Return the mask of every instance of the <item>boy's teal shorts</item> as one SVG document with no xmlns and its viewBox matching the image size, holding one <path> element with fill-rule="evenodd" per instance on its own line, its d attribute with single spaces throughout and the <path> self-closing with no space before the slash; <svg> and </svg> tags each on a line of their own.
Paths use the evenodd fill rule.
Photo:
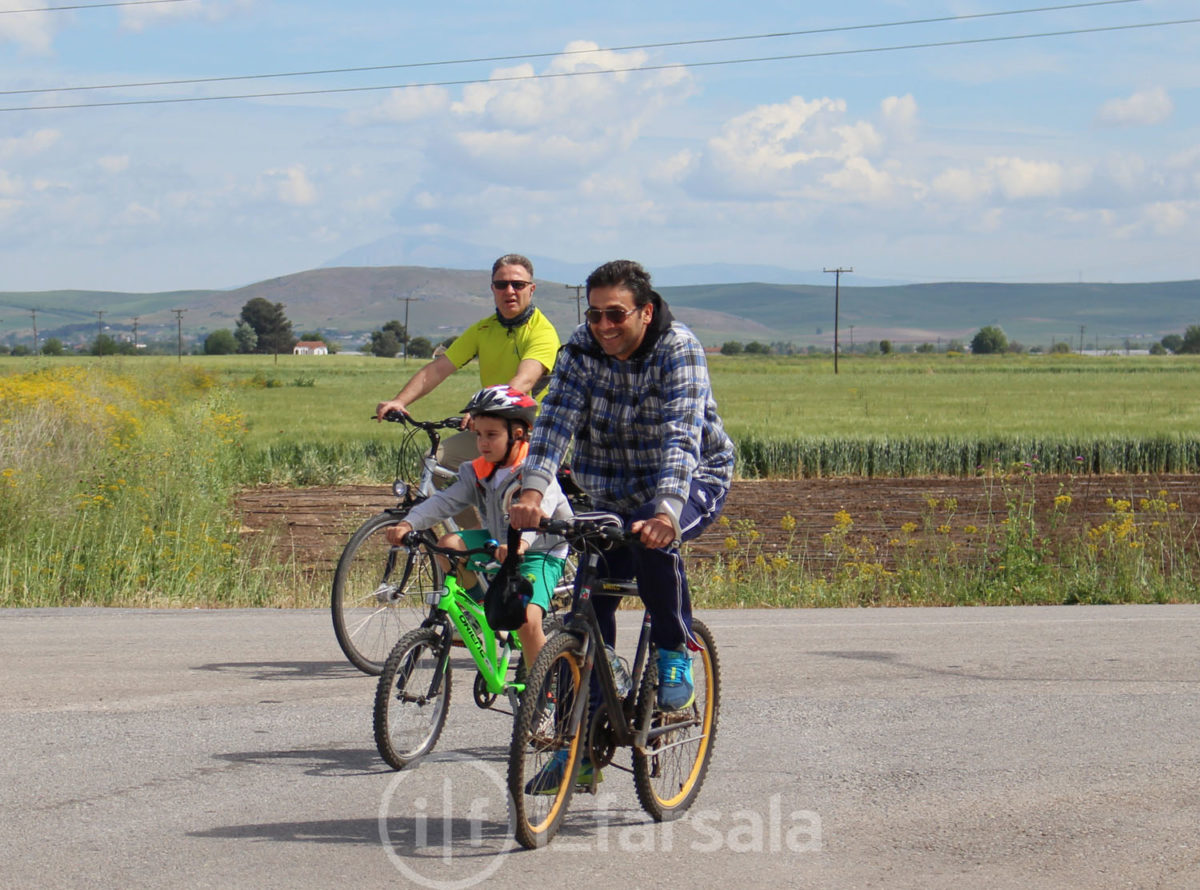
<svg viewBox="0 0 1200 890">
<path fill-rule="evenodd" d="M 519 571 L 532 582 L 533 592 L 530 602 L 538 606 L 545 612 L 549 612 L 553 592 L 562 577 L 565 565 L 565 560 L 542 551 L 527 551 L 520 564 Z M 468 550 L 480 547 L 493 538 L 489 531 L 482 529 L 469 529 L 458 532 Z M 485 555 L 468 557 L 467 567 L 473 571 L 480 572 L 491 559 Z"/>
</svg>

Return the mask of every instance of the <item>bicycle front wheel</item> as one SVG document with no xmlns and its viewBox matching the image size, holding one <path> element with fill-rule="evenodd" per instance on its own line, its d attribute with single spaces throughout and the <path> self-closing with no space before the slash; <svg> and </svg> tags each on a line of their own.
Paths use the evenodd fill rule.
<svg viewBox="0 0 1200 890">
<path fill-rule="evenodd" d="M 582 687 L 583 650 L 581 641 L 571 633 L 558 633 L 547 641 L 531 668 L 516 720 L 509 756 L 508 777 L 509 800 L 517 841 L 528 849 L 547 845 L 559 829 L 575 786 L 575 778 L 584 752 L 587 721 L 587 690 Z M 578 702 L 584 711 L 576 722 L 571 719 Z"/>
<path fill-rule="evenodd" d="M 690 707 L 677 711 L 662 711 L 657 706 L 657 667 L 653 658 L 648 664 L 639 693 L 636 709 L 636 725 L 642 727 L 649 721 L 651 736 L 645 748 L 634 748 L 633 763 L 637 795 L 644 810 L 656 821 L 671 821 L 682 815 L 693 803 L 703 783 L 711 756 L 718 725 L 720 689 L 719 659 L 711 632 L 703 622 L 693 619 L 692 632 L 701 650 L 693 654 L 692 667 L 695 698 Z"/>
<path fill-rule="evenodd" d="M 403 517 L 387 511 L 370 518 L 354 533 L 340 557 L 334 578 L 331 597 L 332 620 L 338 642 L 349 661 L 365 673 L 379 675 L 389 653 L 403 635 L 419 626 L 429 612 L 426 594 L 442 590 L 442 571 L 424 549 L 393 548 L 384 534 Z"/>
<path fill-rule="evenodd" d="M 432 750 L 440 735 L 447 717 L 451 692 L 451 665 L 442 650 L 448 645 L 434 628 L 418 628 L 401 638 L 386 661 L 378 680 L 374 711 L 374 730 L 377 747 L 384 760 L 395 769 L 400 769 Z"/>
</svg>

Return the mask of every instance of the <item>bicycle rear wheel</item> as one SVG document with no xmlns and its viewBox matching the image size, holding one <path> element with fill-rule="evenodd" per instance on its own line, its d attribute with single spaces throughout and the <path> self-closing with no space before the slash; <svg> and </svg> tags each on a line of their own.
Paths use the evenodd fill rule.
<svg viewBox="0 0 1200 890">
<path fill-rule="evenodd" d="M 389 656 L 379 677 L 374 708 L 374 730 L 377 747 L 384 760 L 395 769 L 400 769 L 432 750 L 446 722 L 451 694 L 451 667 L 448 659 L 443 658 L 443 638 L 434 628 L 419 628 L 402 637 Z"/>
<path fill-rule="evenodd" d="M 393 549 L 385 536 L 386 529 L 398 523 L 402 517 L 386 511 L 368 519 L 352 536 L 340 557 L 334 578 L 331 597 L 332 620 L 338 643 L 351 663 L 367 674 L 379 675 L 389 653 L 403 635 L 419 626 L 429 612 L 426 594 L 441 590 L 443 581 L 441 570 L 423 549 Z"/>
<path fill-rule="evenodd" d="M 692 665 L 695 699 L 689 707 L 680 711 L 664 712 L 657 708 L 657 667 L 653 657 L 647 666 L 636 705 L 637 726 L 642 726 L 649 718 L 652 738 L 644 749 L 633 748 L 633 763 L 637 796 L 643 808 L 655 821 L 670 821 L 682 815 L 693 803 L 704 781 L 717 731 L 720 693 L 719 659 L 711 632 L 700 620 L 692 620 L 692 632 L 701 649 L 693 654 Z"/>
<path fill-rule="evenodd" d="M 525 848 L 541 848 L 552 840 L 560 826 L 575 787 L 575 779 L 585 746 L 587 692 L 582 685 L 583 650 L 581 641 L 571 633 L 559 633 L 548 640 L 531 669 L 516 721 L 509 756 L 508 777 L 509 803 L 517 840 Z M 570 716 L 579 703 L 584 711 L 574 726 Z"/>
</svg>

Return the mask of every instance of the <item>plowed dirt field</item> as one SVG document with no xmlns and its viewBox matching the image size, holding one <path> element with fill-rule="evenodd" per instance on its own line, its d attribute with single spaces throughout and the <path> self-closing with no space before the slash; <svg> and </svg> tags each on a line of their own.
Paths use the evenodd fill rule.
<svg viewBox="0 0 1200 890">
<path fill-rule="evenodd" d="M 1051 528 L 1048 515 L 1058 494 L 1070 494 L 1071 504 L 1057 513 L 1055 536 L 1073 535 L 1113 518 L 1109 498 L 1130 501 L 1136 513 L 1143 498 L 1178 505 L 1171 513 L 1191 529 L 1200 517 L 1200 475 L 1170 476 L 1046 476 L 1000 479 L 921 478 L 899 479 L 837 478 L 735 482 L 723 513 L 735 525 L 740 520 L 753 522 L 766 553 L 788 546 L 805 549 L 820 559 L 822 536 L 834 526 L 836 512 L 845 511 L 853 520 L 852 533 L 855 541 L 866 540 L 884 549 L 906 523 L 941 525 L 942 533 L 967 548 L 980 546 L 981 534 L 970 529 L 984 529 L 1001 521 L 1010 513 L 1009 500 L 1033 498 L 1039 530 Z M 260 487 L 243 491 L 238 500 L 245 535 L 267 534 L 279 559 L 295 556 L 298 567 L 315 575 L 332 571 L 346 539 L 364 519 L 395 502 L 386 486 L 343 486 L 294 489 Z M 723 550 L 728 528 L 714 526 L 692 544 L 692 554 L 699 559 Z M 795 528 L 788 532 L 780 526 L 785 514 L 796 518 Z"/>
</svg>

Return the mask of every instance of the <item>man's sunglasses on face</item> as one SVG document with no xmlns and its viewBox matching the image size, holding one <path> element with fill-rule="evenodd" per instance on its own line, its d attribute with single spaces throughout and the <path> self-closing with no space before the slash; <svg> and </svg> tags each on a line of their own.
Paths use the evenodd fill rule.
<svg viewBox="0 0 1200 890">
<path fill-rule="evenodd" d="M 625 309 L 621 307 L 610 307 L 605 309 L 593 308 L 586 310 L 584 314 L 589 324 L 599 324 L 602 318 L 606 318 L 612 324 L 617 325 L 622 323 L 631 315 L 638 311 L 638 307 L 631 309 Z"/>
<path fill-rule="evenodd" d="M 521 292 L 532 284 L 532 281 L 512 280 L 493 280 L 492 287 L 496 290 L 502 292 L 511 287 L 517 292 Z"/>
</svg>

